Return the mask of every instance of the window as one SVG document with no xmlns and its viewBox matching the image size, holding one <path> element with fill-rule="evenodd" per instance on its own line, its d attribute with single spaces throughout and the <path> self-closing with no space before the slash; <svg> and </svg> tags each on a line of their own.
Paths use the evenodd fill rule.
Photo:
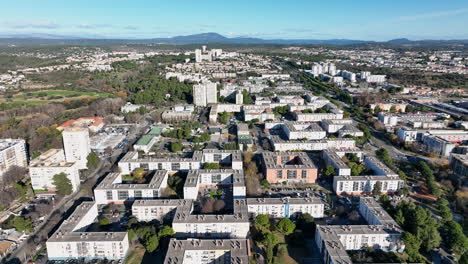
<svg viewBox="0 0 468 264">
<path fill-rule="evenodd" d="M 171 166 L 171 170 L 176 171 L 180 169 L 180 163 L 172 163 Z"/>
<path fill-rule="evenodd" d="M 222 155 L 220 154 L 214 154 L 213 157 L 214 157 L 214 161 L 221 161 L 222 157 Z"/>
<path fill-rule="evenodd" d="M 137 198 L 141 198 L 142 196 L 142 191 L 140 190 L 135 190 L 134 193 L 134 197 Z"/>
<path fill-rule="evenodd" d="M 358 191 L 359 189 L 359 182 L 353 182 L 353 191 Z"/>
<path fill-rule="evenodd" d="M 343 182 L 340 182 L 339 185 L 338 191 L 344 190 L 343 189 Z"/>
<path fill-rule="evenodd" d="M 277 173 L 277 177 L 278 179 L 282 179 L 283 178 L 282 171 L 283 170 L 278 170 Z"/>
<path fill-rule="evenodd" d="M 382 191 L 386 191 L 388 187 L 388 182 L 384 182 L 383 184 Z"/>
<path fill-rule="evenodd" d="M 290 179 L 296 179 L 297 177 L 297 171 L 295 170 L 288 170 L 287 173 L 287 178 Z"/>
<path fill-rule="evenodd" d="M 106 191 L 106 199 L 109 200 L 113 200 L 113 192 L 111 191 Z"/>
<path fill-rule="evenodd" d="M 128 199 L 128 191 L 118 191 L 118 199 L 120 200 L 124 200 Z"/>
<path fill-rule="evenodd" d="M 287 156 L 281 156 L 281 164 L 284 164 L 288 163 L 289 159 L 289 157 Z"/>
<path fill-rule="evenodd" d="M 307 177 L 307 170 L 302 170 L 302 179 L 306 179 Z"/>
<path fill-rule="evenodd" d="M 149 164 L 147 163 L 141 163 L 140 166 L 141 164 L 141 168 L 148 169 L 149 169 Z"/>
<path fill-rule="evenodd" d="M 211 179 L 212 183 L 217 183 L 221 182 L 221 175 L 212 175 Z"/>
<path fill-rule="evenodd" d="M 158 198 L 159 196 L 159 194 L 158 190 L 153 190 L 153 198 Z"/>
<path fill-rule="evenodd" d="M 163 168 L 162 163 L 158 163 L 158 170 L 162 170 Z"/>
</svg>

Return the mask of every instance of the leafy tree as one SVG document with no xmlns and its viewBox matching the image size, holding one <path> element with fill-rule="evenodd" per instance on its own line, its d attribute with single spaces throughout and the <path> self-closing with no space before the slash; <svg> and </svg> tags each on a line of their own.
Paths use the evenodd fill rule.
<svg viewBox="0 0 468 264">
<path fill-rule="evenodd" d="M 444 235 L 444 240 L 446 245 L 451 249 L 455 251 L 462 251 L 462 252 L 467 249 L 468 249 L 468 239 L 464 234 L 462 226 L 456 222 L 452 220 L 451 220 L 447 222 L 446 222 L 443 227 Z"/>
<path fill-rule="evenodd" d="M 33 230 L 33 228 L 32 223 L 30 219 L 19 216 L 15 216 L 12 220 L 12 224 L 11 225 L 19 232 L 32 232 Z"/>
<path fill-rule="evenodd" d="M 150 253 L 154 252 L 158 247 L 159 245 L 159 239 L 157 235 L 150 235 L 146 240 L 144 244 L 146 250 Z"/>
<path fill-rule="evenodd" d="M 183 148 L 183 144 L 179 142 L 171 142 L 170 147 L 170 151 L 173 152 L 178 152 L 182 150 Z"/>
<path fill-rule="evenodd" d="M 299 229 L 305 234 L 309 236 L 313 236 L 315 232 L 315 227 L 316 227 L 314 219 L 309 213 L 305 213 L 298 216 L 298 218 L 296 220 L 296 225 L 297 229 Z"/>
<path fill-rule="evenodd" d="M 172 236 L 176 233 L 175 232 L 172 227 L 165 225 L 164 227 L 160 229 L 158 233 L 158 237 L 163 238 L 161 237 Z"/>
<path fill-rule="evenodd" d="M 135 179 L 142 179 L 144 177 L 145 173 L 145 169 L 143 168 L 138 168 L 134 170 L 132 174 Z"/>
<path fill-rule="evenodd" d="M 247 90 L 244 89 L 242 92 L 243 98 L 243 104 L 252 104 L 252 100 Z"/>
<path fill-rule="evenodd" d="M 270 187 L 270 184 L 267 179 L 262 179 L 261 182 L 261 186 L 266 189 Z"/>
<path fill-rule="evenodd" d="M 268 233 L 263 234 L 262 244 L 266 245 L 270 245 L 274 247 L 277 243 L 278 245 L 278 237 L 274 234 L 270 232 L 266 232 Z"/>
<path fill-rule="evenodd" d="M 111 221 L 107 218 L 103 218 L 99 220 L 99 225 L 103 226 L 107 226 L 111 224 Z"/>
<path fill-rule="evenodd" d="M 203 169 L 221 169 L 221 165 L 218 163 L 204 163 L 203 165 Z"/>
<path fill-rule="evenodd" d="M 381 194 L 382 190 L 382 185 L 380 181 L 378 181 L 374 184 L 372 192 L 372 195 L 377 196 Z"/>
<path fill-rule="evenodd" d="M 218 119 L 220 123 L 227 124 L 229 123 L 229 113 L 225 112 L 221 112 L 223 113 L 218 113 Z"/>
<path fill-rule="evenodd" d="M 264 214 L 261 214 L 257 215 L 254 221 L 256 226 L 258 226 L 262 227 L 266 229 L 269 229 L 270 227 L 270 220 L 268 215 Z"/>
<path fill-rule="evenodd" d="M 400 170 L 398 172 L 399 178 L 403 180 L 405 183 L 407 180 L 407 176 L 404 171 Z"/>
<path fill-rule="evenodd" d="M 389 150 L 383 149 L 385 148 L 380 148 L 380 149 L 376 151 L 376 156 L 386 165 L 391 167 L 393 164 L 392 158 L 391 157 L 388 151 Z"/>
<path fill-rule="evenodd" d="M 288 106 L 278 106 L 273 109 L 273 112 L 275 116 L 279 116 L 283 117 L 287 115 L 289 113 L 289 109 Z"/>
<path fill-rule="evenodd" d="M 72 193 L 73 189 L 70 179 L 66 176 L 68 175 L 62 172 L 53 176 L 53 184 L 55 185 L 56 191 L 58 194 L 63 195 L 68 195 Z"/>
<path fill-rule="evenodd" d="M 442 198 L 439 198 L 437 202 L 439 213 L 442 218 L 443 222 L 447 222 L 452 220 L 453 218 L 453 216 L 451 210 L 448 206 L 448 202 L 446 199 Z"/>
<path fill-rule="evenodd" d="M 285 235 L 288 235 L 294 232 L 296 225 L 288 218 L 283 218 L 277 223 L 276 228 L 277 230 Z"/>
<path fill-rule="evenodd" d="M 329 177 L 334 175 L 335 173 L 335 168 L 333 166 L 329 165 L 326 166 L 326 167 L 322 169 L 322 173 L 326 176 Z"/>
<path fill-rule="evenodd" d="M 98 167 L 100 163 L 100 160 L 97 154 L 93 152 L 91 152 L 87 157 L 87 168 L 92 168 L 94 169 Z"/>
<path fill-rule="evenodd" d="M 410 256 L 415 256 L 419 255 L 419 250 L 421 246 L 422 241 L 420 241 L 417 237 L 412 234 L 408 232 L 404 232 L 402 235 L 402 240 L 404 241 L 405 245 L 405 250 L 408 254 Z"/>
</svg>

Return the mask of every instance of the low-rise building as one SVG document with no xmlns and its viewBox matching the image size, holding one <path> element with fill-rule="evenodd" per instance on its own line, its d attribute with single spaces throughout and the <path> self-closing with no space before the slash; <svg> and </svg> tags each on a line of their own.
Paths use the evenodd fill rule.
<svg viewBox="0 0 468 264">
<path fill-rule="evenodd" d="M 127 202 L 132 202 L 141 199 L 156 199 L 160 197 L 162 192 L 167 186 L 168 172 L 163 170 L 159 170 L 152 173 L 151 178 L 147 183 L 125 183 L 121 173 L 109 173 L 104 180 L 99 183 L 94 190 L 94 196 L 97 204 L 104 204 L 113 203 L 117 204 Z"/>
<path fill-rule="evenodd" d="M 248 239 L 201 239 L 203 240 L 195 239 L 179 240 L 171 239 L 165 259 L 163 263 L 166 264 L 200 264 L 223 263 L 239 263 L 237 264 L 249 263 L 250 251 L 250 244 Z"/>
<path fill-rule="evenodd" d="M 302 214 L 308 213 L 315 218 L 324 218 L 324 204 L 321 199 L 315 198 L 305 198 L 247 198 L 248 212 L 254 217 L 260 214 L 266 214 L 274 218 L 295 218 Z"/>
<path fill-rule="evenodd" d="M 183 191 L 185 199 L 197 199 L 199 190 L 200 187 L 213 186 L 218 186 L 227 185 L 232 186 L 232 190 L 234 199 L 244 199 L 246 195 L 245 179 L 244 175 L 243 170 L 219 169 L 211 169 L 207 170 L 192 170 L 188 172 L 186 180 L 184 186 Z"/>
<path fill-rule="evenodd" d="M 61 149 L 50 149 L 31 161 L 29 167 L 29 173 L 31 180 L 32 188 L 37 192 L 46 191 L 53 192 L 57 189 L 53 182 L 54 175 L 64 173 L 70 181 L 74 192 L 79 190 L 80 183 L 79 174 L 79 169 L 76 162 L 66 162 L 64 151 Z"/>
<path fill-rule="evenodd" d="M 275 183 L 287 181 L 294 182 L 303 182 L 312 183 L 316 181 L 317 177 L 317 169 L 315 165 L 305 152 L 264 152 L 263 155 L 262 164 L 265 178 L 271 183 Z"/>
<path fill-rule="evenodd" d="M 60 226 L 50 238 L 46 241 L 47 252 L 49 260 L 79 260 L 83 259 L 87 260 L 96 259 L 121 260 L 125 258 L 129 248 L 128 232 L 87 232 L 87 227 L 97 220 L 98 214 L 97 204 L 93 202 L 82 202 L 75 210 Z"/>
</svg>

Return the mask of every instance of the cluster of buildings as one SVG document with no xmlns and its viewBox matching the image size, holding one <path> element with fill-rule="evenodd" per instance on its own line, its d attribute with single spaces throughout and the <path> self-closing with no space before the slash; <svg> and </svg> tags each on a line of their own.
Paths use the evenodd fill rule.
<svg viewBox="0 0 468 264">
<path fill-rule="evenodd" d="M 363 81 L 368 83 L 381 84 L 386 82 L 386 75 L 378 75 L 372 74 L 368 71 L 363 71 L 358 74 L 349 71 L 343 70 L 337 70 L 337 69 L 334 63 L 326 62 L 320 62 L 318 63 L 313 63 L 310 71 L 306 71 L 306 72 L 327 82 L 332 82 L 338 85 L 344 84 L 344 80 L 348 81 L 352 83 L 357 82 L 357 76 Z"/>
<path fill-rule="evenodd" d="M 403 252 L 405 247 L 404 243 L 401 239 L 402 229 L 391 217 L 377 202 L 374 198 L 360 198 L 359 205 L 359 212 L 363 218 L 367 221 L 367 225 L 317 225 L 315 241 L 321 255 L 323 263 L 335 264 L 342 263 L 353 263 L 346 250 L 360 250 L 367 247 L 389 252 Z"/>
<path fill-rule="evenodd" d="M 98 205 L 126 203 L 130 205 L 132 214 L 140 221 L 170 221 L 175 232 L 175 238 L 170 241 L 165 263 L 185 263 L 185 261 L 203 260 L 203 261 L 222 258 L 246 261 L 250 255 L 248 240 L 250 225 L 249 219 L 259 214 L 267 214 L 274 218 L 295 217 L 303 213 L 310 213 L 313 217 L 320 218 L 324 217 L 324 203 L 318 198 L 246 198 L 245 179 L 240 151 L 205 150 L 194 152 L 191 158 L 169 158 L 163 159 L 139 158 L 138 153 L 130 152 L 119 162 L 120 173 L 110 173 L 94 190 L 95 201 L 82 203 L 76 210 L 47 241 L 48 254 L 50 260 L 83 259 L 124 259 L 129 249 L 128 232 L 88 232 L 87 227 L 98 219 Z M 222 214 L 201 214 L 197 212 L 195 204 L 201 195 L 201 188 L 220 187 L 232 189 L 232 195 L 223 199 L 232 210 Z M 166 188 L 169 175 L 184 170 L 187 174 L 183 188 L 183 199 L 169 199 L 162 197 L 163 188 Z M 131 173 L 138 168 L 154 172 L 146 183 L 126 182 L 123 176 Z M 307 180 L 315 180 L 316 170 L 311 161 L 306 158 L 305 153 L 297 154 L 304 164 L 305 174 L 300 172 L 301 177 L 305 176 Z M 224 169 L 202 169 L 204 163 L 219 163 Z M 286 170 L 293 170 L 286 164 Z M 294 159 L 292 152 L 288 158 Z"/>
<path fill-rule="evenodd" d="M 12 167 L 14 166 L 23 167 L 27 167 L 27 158 L 26 145 L 24 140 L 20 139 L 0 139 L 0 177 Z"/>
</svg>

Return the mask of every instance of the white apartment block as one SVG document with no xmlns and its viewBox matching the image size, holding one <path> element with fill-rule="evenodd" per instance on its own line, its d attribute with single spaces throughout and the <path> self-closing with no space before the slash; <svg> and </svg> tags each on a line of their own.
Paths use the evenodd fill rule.
<svg viewBox="0 0 468 264">
<path fill-rule="evenodd" d="M 352 263 L 351 259 L 346 251 L 349 250 L 360 250 L 364 247 L 371 247 L 383 251 L 402 252 L 406 246 L 400 238 L 403 231 L 399 225 L 393 220 L 373 198 L 360 198 L 359 212 L 367 221 L 368 225 L 318 225 L 315 237 L 315 241 L 321 255 L 324 263 L 335 264 Z"/>
<path fill-rule="evenodd" d="M 196 170 L 201 169 L 204 163 L 217 163 L 228 166 L 235 170 L 241 170 L 243 165 L 241 151 L 236 150 L 234 151 L 209 149 L 205 149 L 202 151 L 196 151 L 193 153 L 191 158 L 160 158 L 146 157 L 140 158 L 137 152 L 129 152 L 119 161 L 118 165 L 122 174 L 129 174 L 137 168 L 143 168 L 149 170 L 166 170 L 170 172 Z"/>
<path fill-rule="evenodd" d="M 195 239 L 181 240 L 171 239 L 165 259 L 163 263 L 166 264 L 213 264 L 217 263 L 222 264 L 222 263 L 243 264 L 249 263 L 250 249 L 250 244 L 248 239 L 201 239 L 203 240 Z"/>
<path fill-rule="evenodd" d="M 193 99 L 194 105 L 199 106 L 205 107 L 209 104 L 216 104 L 217 102 L 217 84 L 209 81 L 199 84 L 193 85 Z"/>
<path fill-rule="evenodd" d="M 316 151 L 328 149 L 355 149 L 355 140 L 347 138 L 326 138 L 319 140 L 286 140 L 277 135 L 269 135 L 268 138 L 274 149 L 274 151 L 294 151 L 298 150 L 309 151 Z"/>
<path fill-rule="evenodd" d="M 183 190 L 184 194 L 184 199 L 191 199 L 195 200 L 198 196 L 198 191 L 200 187 L 212 186 L 227 185 L 232 185 L 233 195 L 234 199 L 244 199 L 246 195 L 245 178 L 243 170 L 218 169 L 214 170 L 193 170 L 188 172 L 187 178 L 185 182 Z"/>
<path fill-rule="evenodd" d="M 24 140 L 20 139 L 0 139 L 0 178 L 11 166 L 27 167 L 27 162 L 26 145 Z"/>
<path fill-rule="evenodd" d="M 42 190 L 54 191 L 56 188 L 53 182 L 53 176 L 57 174 L 64 173 L 66 174 L 72 185 L 74 192 L 78 190 L 80 185 L 79 173 L 79 169 L 76 162 L 69 162 L 65 161 L 65 157 L 63 149 L 51 149 L 49 150 L 30 162 L 29 171 L 31 179 L 32 188 L 37 191 Z"/>
<path fill-rule="evenodd" d="M 76 162 L 79 169 L 87 169 L 87 158 L 91 151 L 90 145 L 89 132 L 88 128 L 78 127 L 69 127 L 64 129 L 62 133 L 64 149 L 65 153 L 65 160 L 68 162 Z"/>
<path fill-rule="evenodd" d="M 175 214 L 176 208 L 183 206 L 188 203 L 191 203 L 191 201 L 186 199 L 161 199 L 153 200 L 136 200 L 132 205 L 132 215 L 136 217 L 140 221 L 144 221 L 149 222 L 155 220 L 162 222 L 165 220 L 172 220 Z"/>
<path fill-rule="evenodd" d="M 64 260 L 81 259 L 88 260 L 97 259 L 122 260 L 126 257 L 129 247 L 128 235 L 127 232 L 87 232 L 87 227 L 92 223 L 97 221 L 98 213 L 97 204 L 92 202 L 84 202 L 78 206 L 70 217 L 64 221 L 58 229 L 46 242 L 48 256 L 49 260 Z"/>
<path fill-rule="evenodd" d="M 403 114 L 399 114 L 384 112 L 379 112 L 378 117 L 379 121 L 380 121 L 385 125 L 392 126 L 396 126 L 399 122 L 403 123 L 420 121 L 418 122 L 430 122 L 435 120 L 441 117 L 447 118 L 451 116 L 448 115 L 443 113 L 417 113 L 415 114 L 411 113 Z"/>
<path fill-rule="evenodd" d="M 340 163 L 336 156 L 328 155 L 326 161 L 328 164 L 334 166 L 339 173 L 339 176 L 334 176 L 333 181 L 333 188 L 336 194 L 348 194 L 359 195 L 372 192 L 376 183 L 380 181 L 381 187 L 381 193 L 394 193 L 404 186 L 404 181 L 394 172 L 376 158 L 371 156 L 366 156 L 364 159 L 364 163 L 365 167 L 373 170 L 373 175 L 357 176 L 351 176 L 350 171 L 346 170 L 347 165 Z"/>
<path fill-rule="evenodd" d="M 316 123 L 309 123 L 291 122 L 287 122 L 281 126 L 283 131 L 288 139 L 291 140 L 307 139 L 310 140 L 318 140 L 322 139 L 326 137 L 326 132 Z"/>
<path fill-rule="evenodd" d="M 324 203 L 320 199 L 316 198 L 247 198 L 248 212 L 250 214 L 254 217 L 260 214 L 266 214 L 274 218 L 295 218 L 300 215 L 306 213 L 310 214 L 313 218 L 324 218 Z"/>
<path fill-rule="evenodd" d="M 323 120 L 339 119 L 343 119 L 343 114 L 342 112 L 332 113 L 308 113 L 294 112 L 293 116 L 295 121 L 302 122 L 319 122 Z"/>
<path fill-rule="evenodd" d="M 122 174 L 116 173 L 110 173 L 94 190 L 94 196 L 97 204 L 104 204 L 113 203 L 117 204 L 127 202 L 143 199 L 156 199 L 160 197 L 162 192 L 167 186 L 168 172 L 163 170 L 155 171 L 148 183 L 144 184 L 134 183 L 124 183 L 122 179 Z"/>
</svg>

